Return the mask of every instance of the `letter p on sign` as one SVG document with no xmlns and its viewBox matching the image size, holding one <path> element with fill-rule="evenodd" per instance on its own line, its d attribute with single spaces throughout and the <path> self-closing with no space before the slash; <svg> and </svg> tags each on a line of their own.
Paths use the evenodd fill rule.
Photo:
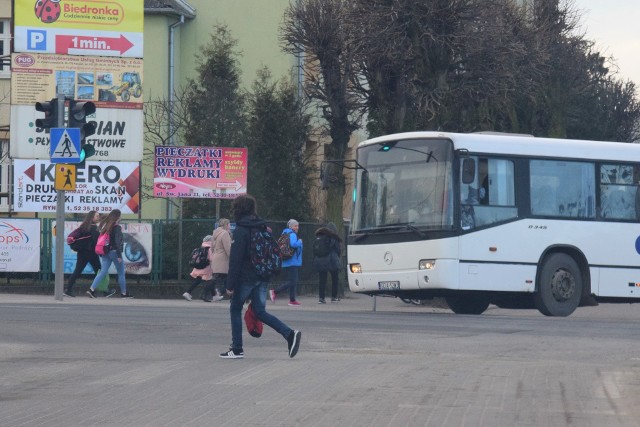
<svg viewBox="0 0 640 427">
<path fill-rule="evenodd" d="M 38 30 L 28 30 L 27 33 L 28 44 L 27 49 L 29 50 L 46 51 L 46 31 Z"/>
</svg>

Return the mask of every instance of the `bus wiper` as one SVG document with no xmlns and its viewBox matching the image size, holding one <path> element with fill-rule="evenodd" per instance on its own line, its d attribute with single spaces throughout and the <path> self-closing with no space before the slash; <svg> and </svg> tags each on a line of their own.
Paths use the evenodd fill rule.
<svg viewBox="0 0 640 427">
<path fill-rule="evenodd" d="M 413 225 L 413 223 L 398 223 L 394 224 L 391 224 L 374 228 L 370 228 L 365 231 L 367 231 L 366 235 L 373 233 L 389 231 L 398 230 L 409 230 L 414 232 L 418 234 L 422 237 L 426 237 L 426 234 Z"/>
<path fill-rule="evenodd" d="M 426 234 L 410 223 L 406 223 L 406 228 L 416 233 L 421 237 L 426 237 Z"/>
<path fill-rule="evenodd" d="M 369 233 L 361 233 L 363 234 L 358 234 L 353 236 L 353 240 L 356 242 L 357 242 L 366 238 L 369 236 Z"/>
</svg>

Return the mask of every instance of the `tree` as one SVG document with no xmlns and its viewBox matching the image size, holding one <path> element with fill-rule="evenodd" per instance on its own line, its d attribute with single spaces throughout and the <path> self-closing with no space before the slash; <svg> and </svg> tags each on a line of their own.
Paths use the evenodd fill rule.
<svg viewBox="0 0 640 427">
<path fill-rule="evenodd" d="M 240 54 L 236 51 L 237 41 L 231 35 L 227 27 L 219 24 L 214 29 L 209 43 L 202 47 L 197 66 L 198 78 L 190 80 L 186 95 L 187 108 L 190 118 L 190 125 L 185 134 L 185 145 L 220 147 L 241 147 L 245 145 L 243 131 L 246 125 L 245 110 L 246 99 L 240 88 L 240 72 L 237 58 Z M 208 218 L 214 216 L 216 202 L 211 199 L 185 199 L 182 215 L 194 218 Z M 221 204 L 223 213 L 230 207 L 230 202 L 224 199 Z"/>
<path fill-rule="evenodd" d="M 265 68 L 258 72 L 257 78 L 253 85 L 252 92 L 247 98 L 247 133 L 246 138 L 249 151 L 250 168 L 248 174 L 250 189 L 258 201 L 261 216 L 274 220 L 286 220 L 292 217 L 302 221 L 309 219 L 309 190 L 307 160 L 304 156 L 305 146 L 309 140 L 310 124 L 310 116 L 304 112 L 304 102 L 296 96 L 296 89 L 291 83 L 284 80 L 278 83 L 272 81 L 270 72 Z"/>
<path fill-rule="evenodd" d="M 305 95 L 316 104 L 320 115 L 326 124 L 324 135 L 328 136 L 330 142 L 324 146 L 324 159 L 331 161 L 341 161 L 345 159 L 352 132 L 358 128 L 362 112 L 359 99 L 353 90 L 354 86 L 354 45 L 349 41 L 350 34 L 345 23 L 346 11 L 350 4 L 350 0 L 302 0 L 297 2 L 292 2 L 285 12 L 284 19 L 281 29 L 281 39 L 284 51 L 297 55 L 305 55 L 304 73 L 305 81 L 304 87 Z M 327 190 L 326 215 L 328 219 L 338 225 L 339 231 L 343 222 L 342 208 L 345 191 L 345 182 L 340 163 L 327 163 L 325 172 L 333 176 L 333 183 Z"/>
<path fill-rule="evenodd" d="M 155 151 L 156 146 L 170 145 L 176 141 L 182 142 L 186 139 L 185 135 L 188 129 L 192 128 L 192 119 L 190 114 L 187 110 L 188 103 L 186 99 L 185 90 L 181 89 L 174 93 L 172 101 L 166 100 L 162 98 L 152 99 L 144 103 L 143 114 L 144 135 L 145 139 L 143 163 L 152 170 L 154 169 Z M 153 183 L 152 179 L 147 179 L 142 181 L 142 196 L 143 200 L 153 198 Z M 177 204 L 172 200 L 168 198 L 168 203 L 173 203 L 177 208 Z"/>
<path fill-rule="evenodd" d="M 369 114 L 368 129 L 372 136 L 416 129 L 441 129 L 451 131 L 473 131 L 508 127 L 516 96 L 530 96 L 535 89 L 541 65 L 541 53 L 533 43 L 527 43 L 531 30 L 525 25 L 524 16 L 512 2 L 501 0 L 459 0 L 453 1 L 431 0 L 416 2 L 409 0 L 356 0 L 352 14 L 358 48 L 358 71 L 364 78 L 366 84 L 359 86 L 360 93 L 366 100 Z"/>
</svg>

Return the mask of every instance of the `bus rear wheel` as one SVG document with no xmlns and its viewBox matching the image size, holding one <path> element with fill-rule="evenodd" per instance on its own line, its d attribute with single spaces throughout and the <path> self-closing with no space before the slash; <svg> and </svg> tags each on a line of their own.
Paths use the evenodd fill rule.
<svg viewBox="0 0 640 427">
<path fill-rule="evenodd" d="M 490 303 L 488 298 L 482 295 L 468 294 L 460 294 L 456 295 L 449 295 L 445 296 L 445 300 L 450 309 L 457 314 L 465 314 L 478 315 L 483 313 L 488 307 Z"/>
<path fill-rule="evenodd" d="M 535 307 L 543 314 L 547 316 L 553 316 L 566 317 L 573 313 L 578 306 L 581 299 L 583 286 L 581 273 L 578 265 L 572 257 L 563 253 L 556 253 L 546 258 L 543 262 L 539 277 L 539 281 L 537 290 L 533 295 Z"/>
</svg>

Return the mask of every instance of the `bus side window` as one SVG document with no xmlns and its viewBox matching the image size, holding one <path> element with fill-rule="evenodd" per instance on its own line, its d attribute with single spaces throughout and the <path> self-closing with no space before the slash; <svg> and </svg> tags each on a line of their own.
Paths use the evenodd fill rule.
<svg viewBox="0 0 640 427">
<path fill-rule="evenodd" d="M 636 220 L 640 218 L 639 207 L 640 203 L 638 191 L 638 178 L 640 178 L 638 171 L 638 165 L 620 164 L 603 164 L 600 171 L 601 215 L 604 219 L 609 219 Z"/>
</svg>

